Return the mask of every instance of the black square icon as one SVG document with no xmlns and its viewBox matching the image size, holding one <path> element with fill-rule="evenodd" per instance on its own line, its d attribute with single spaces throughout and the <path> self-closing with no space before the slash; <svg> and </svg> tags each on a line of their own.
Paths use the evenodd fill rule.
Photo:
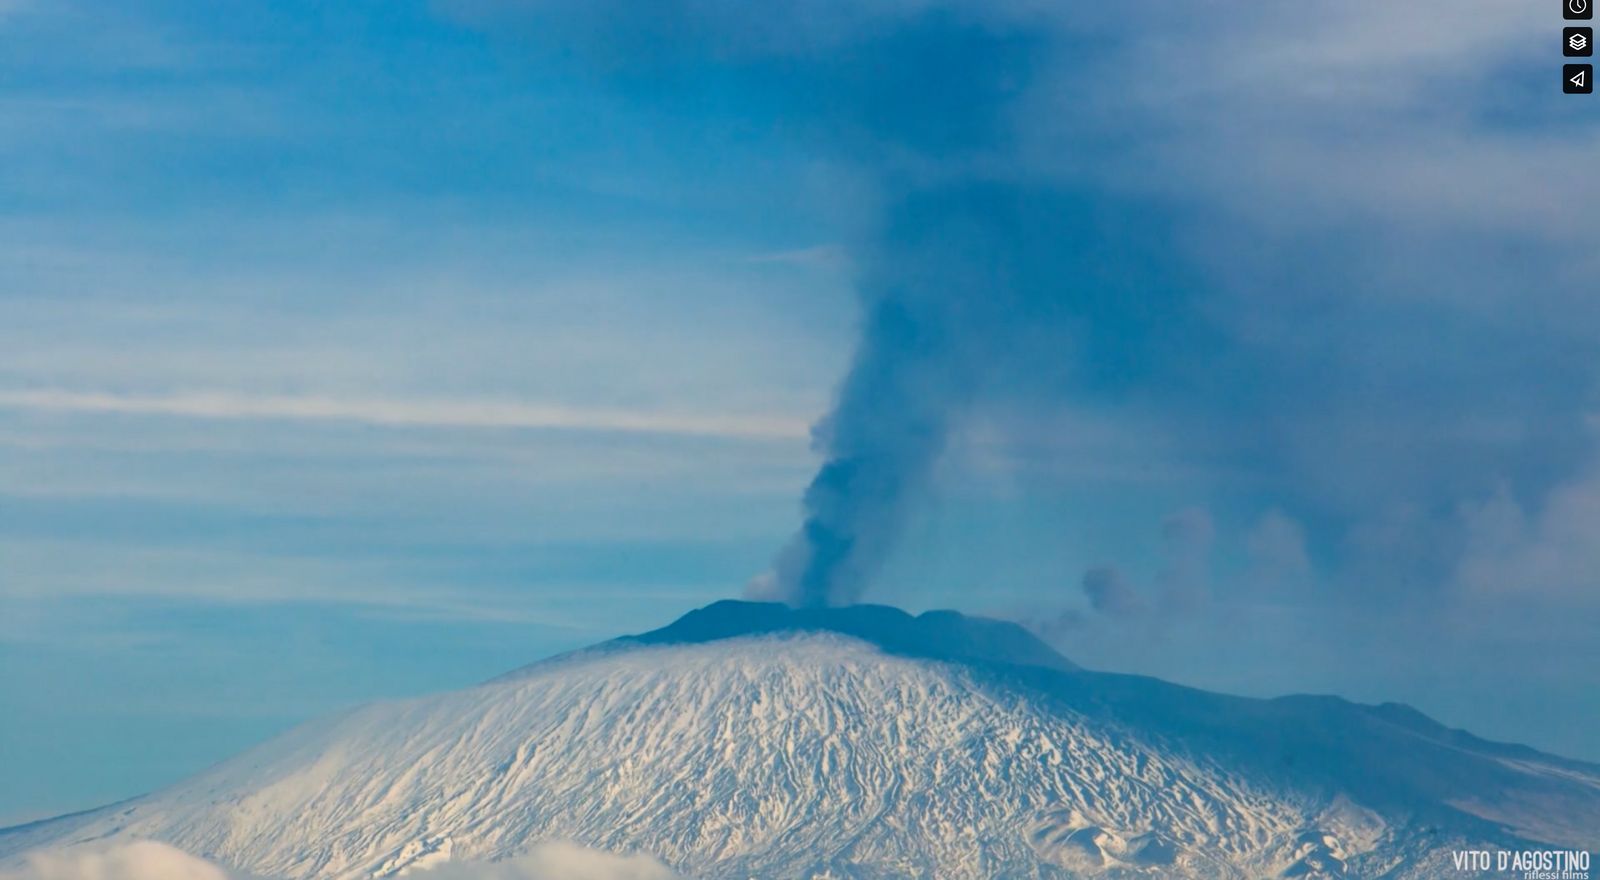
<svg viewBox="0 0 1600 880">
<path fill-rule="evenodd" d="M 1560 0 L 1563 4 L 1564 18 L 1568 20 L 1589 20 L 1593 18 L 1593 6 L 1594 0 Z"/>
<path fill-rule="evenodd" d="M 1563 30 L 1563 54 L 1568 57 L 1587 57 L 1593 55 L 1593 33 L 1591 27 L 1568 27 Z"/>
<path fill-rule="evenodd" d="M 1563 69 L 1563 92 L 1569 94 L 1592 94 L 1594 86 L 1592 65 L 1587 64 L 1575 65 L 1565 65 Z"/>
</svg>

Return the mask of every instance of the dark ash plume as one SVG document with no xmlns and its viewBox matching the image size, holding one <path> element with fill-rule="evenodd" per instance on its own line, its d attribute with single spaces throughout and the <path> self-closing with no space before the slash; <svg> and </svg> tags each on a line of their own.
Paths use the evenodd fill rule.
<svg viewBox="0 0 1600 880">
<path fill-rule="evenodd" d="M 967 394 L 960 377 L 950 372 L 940 314 L 920 313 L 895 297 L 884 297 L 872 307 L 851 372 L 840 391 L 836 408 L 816 429 L 816 442 L 827 458 L 803 497 L 806 516 L 803 526 L 776 560 L 775 571 L 779 596 L 806 607 L 857 601 L 901 532 L 908 508 L 924 487 L 948 436 L 952 411 Z"/>
<path fill-rule="evenodd" d="M 1048 325 L 1059 298 L 1039 293 L 1044 279 L 1061 277 L 1054 268 L 1041 272 L 1040 262 L 1056 263 L 1073 235 L 1061 229 L 1059 203 L 999 184 L 976 184 L 914 194 L 899 200 L 876 247 L 866 255 L 867 276 L 863 284 L 865 319 L 855 358 L 831 412 L 815 429 L 815 443 L 826 459 L 804 496 L 805 523 L 779 555 L 767 582 L 754 584 L 751 590 L 807 607 L 858 601 L 902 534 L 909 512 L 924 495 L 953 428 L 997 369 L 1022 357 L 1027 342 L 1021 328 Z"/>
<path fill-rule="evenodd" d="M 824 462 L 804 496 L 804 523 L 749 592 L 807 607 L 855 602 L 881 570 L 929 482 L 953 429 L 999 362 L 1016 358 L 1030 331 L 1049 324 L 1031 320 L 1058 304 L 1040 282 L 1073 276 L 1085 253 L 1078 230 L 1062 233 L 1063 216 L 1085 221 L 1084 205 L 1018 182 L 1014 106 L 1061 48 L 1054 14 L 1036 4 L 958 0 L 784 0 L 767 4 L 714 0 L 665 0 L 646 9 L 616 0 L 449 0 L 469 20 L 512 22 L 540 51 L 583 58 L 628 93 L 691 114 L 705 110 L 699 86 L 733 74 L 760 87 L 752 92 L 762 118 L 778 119 L 821 156 L 857 170 L 886 207 L 869 246 L 853 249 L 862 278 L 863 322 L 860 344 L 831 412 L 813 432 Z M 1061 272 L 1064 252 L 1080 261 Z"/>
</svg>

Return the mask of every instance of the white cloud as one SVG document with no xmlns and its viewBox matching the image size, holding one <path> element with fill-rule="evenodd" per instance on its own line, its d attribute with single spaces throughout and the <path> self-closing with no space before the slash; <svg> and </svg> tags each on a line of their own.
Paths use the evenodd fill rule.
<svg viewBox="0 0 1600 880">
<path fill-rule="evenodd" d="M 210 419 L 271 419 L 319 421 L 349 421 L 384 426 L 546 429 L 758 439 L 801 439 L 807 436 L 808 420 L 798 418 L 589 409 L 508 401 L 477 401 L 426 399 L 343 398 L 313 395 L 258 395 L 230 392 L 196 392 L 157 394 L 116 394 L 53 389 L 0 391 L 0 407 L 52 411 L 125 414 Z"/>
<path fill-rule="evenodd" d="M 137 841 L 113 846 L 82 846 L 33 854 L 27 857 L 19 869 L 0 870 L 0 880 L 244 880 L 242 876 L 229 874 L 217 866 L 168 845 L 152 841 Z"/>
<path fill-rule="evenodd" d="M 1215 526 L 1209 511 L 1202 507 L 1188 507 L 1170 515 L 1162 521 L 1162 546 L 1163 564 L 1157 575 L 1157 586 L 1164 602 L 1173 611 L 1191 613 L 1209 601 L 1211 553 L 1216 534 Z"/>
<path fill-rule="evenodd" d="M 563 842 L 541 844 L 526 856 L 496 863 L 447 863 L 419 871 L 406 872 L 405 876 L 423 880 L 677 880 L 678 876 L 657 860 L 647 855 L 622 856 Z"/>
<path fill-rule="evenodd" d="M 1593 597 L 1600 570 L 1600 498 L 1600 466 L 1593 466 L 1588 472 L 1554 488 L 1536 505 L 1524 505 L 1505 488 L 1481 503 L 1464 506 L 1461 511 L 1465 545 L 1456 575 L 1462 587 L 1472 596 L 1538 596 L 1571 600 Z"/>
<path fill-rule="evenodd" d="M 567 629 L 584 629 L 584 624 L 562 613 L 530 607 L 526 593 L 509 597 L 447 585 L 414 584 L 392 566 L 344 559 L 254 552 L 247 549 L 144 546 L 87 540 L 13 539 L 0 537 L 0 552 L 14 576 L 0 582 L 0 601 L 12 603 L 13 620 L 0 621 L 0 641 L 59 641 L 70 624 L 45 625 L 38 619 L 23 619 L 21 604 L 28 601 L 48 608 L 55 601 L 82 597 L 159 599 L 245 605 L 302 602 L 352 605 L 387 614 L 450 621 L 510 622 Z M 69 605 L 59 609 L 75 621 L 84 611 Z M 546 588 L 557 593 L 563 586 Z"/>
<path fill-rule="evenodd" d="M 1312 0 L 1285 5 L 1226 0 L 1185 7 L 1149 0 L 1109 4 L 1055 4 L 1024 0 L 900 0 L 758 4 L 706 0 L 667 3 L 647 27 L 666 29 L 676 50 L 726 55 L 803 54 L 878 36 L 934 10 L 980 23 L 998 32 L 1023 31 L 1061 40 L 1052 71 L 1015 108 L 1026 167 L 1052 175 L 1069 168 L 1106 181 L 1108 163 L 1127 169 L 1126 183 L 1204 196 L 1274 224 L 1371 217 L 1537 232 L 1571 244 L 1583 242 L 1577 210 L 1600 182 L 1594 175 L 1549 175 L 1547 168 L 1581 167 L 1600 133 L 1592 123 L 1572 123 L 1560 132 L 1506 119 L 1497 103 L 1507 99 L 1508 66 L 1541 62 L 1549 50 L 1548 13 L 1542 5 L 1491 0 Z M 483 25 L 513 23 L 530 14 L 546 30 L 579 21 L 582 38 L 617 31 L 592 25 L 608 16 L 634 18 L 624 3 L 559 0 L 452 0 L 443 7 Z M 603 54 L 616 48 L 607 40 L 589 40 L 585 50 Z M 1561 101 L 1552 73 L 1539 99 Z"/>
<path fill-rule="evenodd" d="M 1064 12 L 1066 29 L 1096 31 L 1107 48 L 1093 56 L 1063 54 L 1052 77 L 1019 105 L 1017 120 L 1031 165 L 1050 174 L 1066 169 L 1106 178 L 1106 161 L 1127 170 L 1124 182 L 1167 194 L 1197 195 L 1275 228 L 1346 222 L 1354 217 L 1434 228 L 1474 228 L 1545 236 L 1570 245 L 1583 242 L 1575 207 L 1600 184 L 1595 175 L 1552 176 L 1545 172 L 1592 153 L 1600 128 L 1573 120 L 1558 130 L 1536 120 L 1561 102 L 1553 76 L 1535 95 L 1507 94 L 1529 86 L 1520 65 L 1539 63 L 1548 41 L 1548 21 L 1538 6 L 1489 0 L 1395 3 L 1384 0 L 1315 0 L 1286 7 L 1240 2 L 1213 3 L 1190 11 L 1138 1 L 1095 15 Z M 1119 153 L 1064 147 L 1064 142 L 1117 144 Z M 1521 117 L 1513 119 L 1505 105 L 1515 99 Z"/>
<path fill-rule="evenodd" d="M 810 267 L 833 271 L 851 271 L 855 269 L 855 262 L 848 249 L 841 245 L 831 243 L 795 249 L 757 253 L 749 258 L 751 262 L 759 264 L 774 264 Z"/>
<path fill-rule="evenodd" d="M 108 845 L 86 845 L 30 854 L 18 868 L 0 869 L 0 880 L 252 880 L 249 876 L 230 871 L 155 840 Z M 649 855 L 617 855 L 564 842 L 550 842 L 538 846 L 525 856 L 498 862 L 447 863 L 423 869 L 405 871 L 402 875 L 420 880 L 682 880 L 679 876 Z"/>
<path fill-rule="evenodd" d="M 1306 547 L 1305 531 L 1299 522 L 1279 510 L 1273 509 L 1264 514 L 1244 535 L 1245 551 L 1249 566 L 1246 578 L 1248 586 L 1275 592 L 1302 587 L 1308 584 L 1313 570 Z"/>
</svg>

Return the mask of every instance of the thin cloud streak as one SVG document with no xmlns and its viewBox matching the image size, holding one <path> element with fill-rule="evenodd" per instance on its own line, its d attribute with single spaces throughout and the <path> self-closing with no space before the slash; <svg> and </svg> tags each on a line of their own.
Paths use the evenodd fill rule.
<svg viewBox="0 0 1600 880">
<path fill-rule="evenodd" d="M 229 392 L 186 392 L 162 394 L 120 394 L 52 389 L 0 391 L 0 408 L 95 414 L 118 414 L 228 420 L 344 421 L 396 427 L 495 428 L 622 433 L 753 440 L 805 441 L 809 432 L 809 419 L 778 416 L 752 416 L 589 409 L 508 401 L 420 399 L 348 398 L 317 395 L 258 395 Z"/>
</svg>

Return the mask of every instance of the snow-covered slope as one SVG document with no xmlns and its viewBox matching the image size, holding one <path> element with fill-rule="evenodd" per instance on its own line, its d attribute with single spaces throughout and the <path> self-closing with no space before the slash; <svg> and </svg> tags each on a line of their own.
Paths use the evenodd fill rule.
<svg viewBox="0 0 1600 880">
<path fill-rule="evenodd" d="M 799 612 L 772 605 L 726 602 L 694 612 L 667 628 L 539 663 L 473 689 L 367 708 L 307 725 L 168 790 L 102 810 L 0 832 L 0 860 L 34 847 L 110 837 L 155 839 L 238 869 L 283 878 L 383 878 L 442 859 L 498 859 L 554 838 L 618 852 L 649 852 L 690 876 L 707 878 L 906 877 L 1433 877 L 1449 874 L 1451 849 L 1600 846 L 1600 767 L 1476 739 L 1399 706 L 1361 706 L 1331 698 L 1241 699 L 1080 669 L 1014 626 L 941 612 L 915 618 L 885 607 Z"/>
</svg>

